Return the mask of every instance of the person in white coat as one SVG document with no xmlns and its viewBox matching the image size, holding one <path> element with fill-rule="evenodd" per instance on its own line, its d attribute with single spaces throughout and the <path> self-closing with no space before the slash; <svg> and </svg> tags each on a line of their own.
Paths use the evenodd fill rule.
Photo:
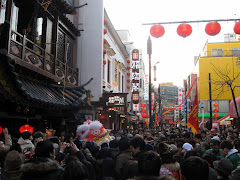
<svg viewBox="0 0 240 180">
<path fill-rule="evenodd" d="M 27 160 L 28 159 L 32 158 L 33 153 L 35 148 L 34 144 L 32 143 L 33 137 L 31 133 L 27 131 L 27 132 L 22 133 L 20 138 L 18 139 L 18 143 L 20 146 L 22 150 L 22 152 L 25 156 Z"/>
</svg>

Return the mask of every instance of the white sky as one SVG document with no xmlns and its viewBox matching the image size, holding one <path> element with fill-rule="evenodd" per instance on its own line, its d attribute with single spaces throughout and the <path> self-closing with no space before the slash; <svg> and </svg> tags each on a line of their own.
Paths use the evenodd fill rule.
<svg viewBox="0 0 240 180">
<path fill-rule="evenodd" d="M 116 30 L 129 30 L 132 42 L 135 47 L 143 50 L 143 60 L 145 61 L 145 65 L 148 66 L 147 44 L 147 40 L 150 35 L 150 31 L 151 25 L 141 25 L 145 23 L 150 23 L 180 21 L 205 20 L 222 19 L 235 19 L 240 18 L 240 0 L 230 0 L 226 1 L 220 0 L 153 0 L 104 0 L 106 10 L 110 19 Z M 194 56 L 198 56 L 202 51 L 207 40 L 210 42 L 224 42 L 224 34 L 233 33 L 234 22 L 232 21 L 226 22 L 220 21 L 221 31 L 217 36 L 208 36 L 205 32 L 205 25 L 208 23 L 191 23 L 192 29 L 192 34 L 185 38 L 179 37 L 176 31 L 179 24 L 163 25 L 165 29 L 165 34 L 160 38 L 151 37 L 152 41 L 152 66 L 158 61 L 161 63 L 157 65 L 157 80 L 154 84 L 162 82 L 172 82 L 178 86 L 183 86 L 183 79 L 186 79 L 189 74 L 194 71 Z"/>
</svg>

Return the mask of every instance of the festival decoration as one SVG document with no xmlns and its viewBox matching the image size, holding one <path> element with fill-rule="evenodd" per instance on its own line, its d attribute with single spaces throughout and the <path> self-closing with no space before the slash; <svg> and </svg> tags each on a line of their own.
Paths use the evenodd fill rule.
<svg viewBox="0 0 240 180">
<path fill-rule="evenodd" d="M 130 60 L 127 60 L 128 65 L 130 62 Z"/>
<path fill-rule="evenodd" d="M 192 28 L 189 24 L 183 23 L 179 25 L 177 29 L 177 34 L 180 36 L 185 38 L 186 37 L 190 35 L 191 35 L 192 31 Z"/>
<path fill-rule="evenodd" d="M 235 23 L 234 27 L 234 31 L 236 34 L 240 34 L 240 21 L 239 21 Z"/>
<path fill-rule="evenodd" d="M 214 112 L 216 113 L 219 112 L 218 108 L 214 108 L 213 111 Z"/>
<path fill-rule="evenodd" d="M 221 28 L 220 24 L 216 21 L 212 21 L 208 23 L 205 28 L 205 31 L 208 35 L 213 36 L 217 35 L 221 30 Z"/>
<path fill-rule="evenodd" d="M 107 20 L 105 18 L 104 20 L 104 25 L 106 25 L 107 24 Z"/>
<path fill-rule="evenodd" d="M 106 38 L 105 40 L 104 38 L 103 43 L 106 44 L 107 42 Z"/>
<path fill-rule="evenodd" d="M 141 112 L 144 113 L 146 112 L 146 109 L 142 108 L 144 109 L 141 109 Z"/>
<path fill-rule="evenodd" d="M 3 131 L 3 129 L 0 125 L 0 135 Z"/>
<path fill-rule="evenodd" d="M 141 107 L 146 107 L 146 105 L 147 104 L 143 103 L 142 102 Z"/>
<path fill-rule="evenodd" d="M 27 131 L 33 133 L 34 132 L 34 128 L 31 126 L 27 124 L 22 126 L 19 128 L 19 131 L 20 133 L 27 132 Z"/>
<path fill-rule="evenodd" d="M 107 52 L 104 48 L 103 53 L 104 54 L 108 53 Z"/>
<path fill-rule="evenodd" d="M 214 103 L 213 106 L 216 107 L 220 104 L 217 103 Z"/>
<path fill-rule="evenodd" d="M 89 121 L 85 121 L 83 125 L 78 126 L 76 133 L 77 134 L 77 138 L 82 139 L 80 140 L 91 141 L 95 142 L 100 146 L 103 142 L 109 143 L 112 139 L 109 135 L 108 131 L 104 128 L 103 124 L 98 121 L 93 121 L 87 120 Z"/>
<path fill-rule="evenodd" d="M 162 37 L 164 35 L 165 31 L 164 27 L 162 25 L 158 24 L 154 25 L 153 25 L 150 30 L 151 37 L 152 36 L 156 38 Z"/>
<path fill-rule="evenodd" d="M 129 66 L 126 68 L 129 70 L 132 68 Z"/>
<path fill-rule="evenodd" d="M 128 84 L 130 81 L 130 79 L 127 79 Z"/>
<path fill-rule="evenodd" d="M 127 76 L 130 76 L 130 73 L 127 73 Z"/>
<path fill-rule="evenodd" d="M 143 118 L 146 118 L 147 116 L 146 112 L 145 114 L 144 112 L 142 115 Z"/>
<path fill-rule="evenodd" d="M 56 130 L 50 129 L 46 129 L 47 137 L 51 137 L 55 135 L 54 134 L 56 133 Z"/>
<path fill-rule="evenodd" d="M 104 34 L 108 33 L 107 32 L 107 29 L 104 29 Z"/>
<path fill-rule="evenodd" d="M 220 114 L 216 113 L 213 115 L 215 118 L 219 117 L 219 115 Z"/>
<path fill-rule="evenodd" d="M 103 65 L 106 65 L 106 60 L 103 60 Z"/>
<path fill-rule="evenodd" d="M 127 85 L 127 89 L 130 89 L 132 87 L 128 86 Z"/>
</svg>

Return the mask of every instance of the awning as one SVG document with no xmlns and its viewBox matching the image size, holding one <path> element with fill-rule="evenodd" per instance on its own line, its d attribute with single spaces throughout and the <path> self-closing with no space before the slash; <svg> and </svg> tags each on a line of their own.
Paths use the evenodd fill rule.
<svg viewBox="0 0 240 180">
<path fill-rule="evenodd" d="M 217 123 L 230 117 L 230 114 L 225 115 L 227 116 L 222 117 L 222 118 L 215 121 L 212 123 Z"/>
<path fill-rule="evenodd" d="M 219 117 L 217 118 L 221 118 L 229 114 L 230 113 L 218 113 L 219 115 Z M 210 113 L 204 113 L 204 118 L 210 118 Z M 202 113 L 199 113 L 198 116 L 198 118 L 202 118 Z M 213 116 L 214 112 L 212 115 Z M 213 118 L 214 118 L 215 117 L 213 117 Z"/>
<path fill-rule="evenodd" d="M 15 62 L 11 58 L 4 55 L 0 54 L 0 93 L 4 98 L 9 100 L 18 104 L 24 104 L 24 105 L 42 109 L 50 111 L 61 110 L 71 110 L 76 109 L 80 107 L 82 102 L 80 98 L 86 91 L 83 86 L 79 86 L 75 88 L 71 89 L 70 87 L 66 87 L 55 85 L 51 82 L 45 77 L 39 75 L 39 79 L 34 79 L 30 76 L 24 76 L 16 71 Z M 32 72 L 32 74 L 30 73 L 33 77 L 35 72 Z M 19 69 L 18 65 L 16 69 Z M 29 72 L 32 70 L 28 70 Z"/>
</svg>

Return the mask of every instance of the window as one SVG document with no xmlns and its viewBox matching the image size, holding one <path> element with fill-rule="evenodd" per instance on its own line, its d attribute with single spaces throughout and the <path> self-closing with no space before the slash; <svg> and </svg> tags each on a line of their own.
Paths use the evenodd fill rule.
<svg viewBox="0 0 240 180">
<path fill-rule="evenodd" d="M 232 56 L 236 56 L 240 57 L 240 48 L 231 48 Z"/>
<path fill-rule="evenodd" d="M 49 19 L 47 17 L 47 22 L 46 37 L 46 51 L 51 54 L 52 52 L 52 36 L 53 22 Z"/>
<path fill-rule="evenodd" d="M 110 83 L 110 73 L 111 63 L 108 59 L 107 72 L 107 82 Z"/>
<path fill-rule="evenodd" d="M 223 49 L 212 49 L 212 56 L 217 57 L 222 57 L 223 55 Z"/>
<path fill-rule="evenodd" d="M 5 18 L 6 4 L 6 0 L 1 0 L 0 2 L 1 6 L 0 13 L 0 24 L 4 23 Z"/>
</svg>

